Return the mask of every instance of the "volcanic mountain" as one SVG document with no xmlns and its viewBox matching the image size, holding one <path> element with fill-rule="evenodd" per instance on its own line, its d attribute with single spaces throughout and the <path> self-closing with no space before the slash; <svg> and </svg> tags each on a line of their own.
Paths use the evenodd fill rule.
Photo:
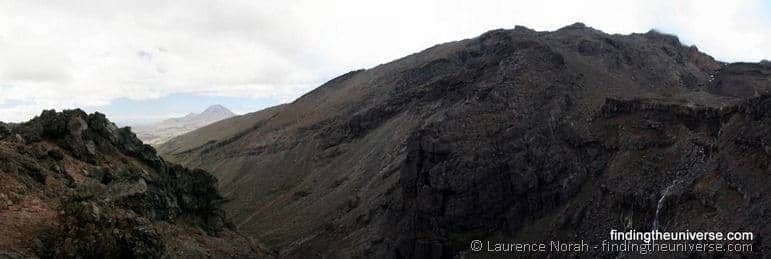
<svg viewBox="0 0 771 259">
<path fill-rule="evenodd" d="M 0 123 L 0 258 L 150 258 L 261 257 L 266 256 L 248 239 L 233 231 L 233 226 L 225 220 L 224 212 L 220 207 L 224 200 L 215 189 L 216 179 L 205 171 L 187 169 L 165 161 L 157 155 L 152 147 L 142 144 L 128 128 L 118 128 L 100 113 L 88 114 L 80 110 L 57 112 L 49 110 L 28 122 L 14 125 Z"/>
<path fill-rule="evenodd" d="M 199 114 L 191 113 L 183 117 L 167 119 L 153 124 L 145 125 L 139 125 L 132 128 L 144 143 L 156 146 L 161 144 L 172 138 L 218 121 L 235 116 L 235 114 L 226 108 L 220 105 L 212 105 Z"/>
<path fill-rule="evenodd" d="M 609 230 L 724 231 L 752 231 L 754 250 L 744 255 L 758 257 L 771 249 L 770 209 L 771 115 L 771 65 L 767 63 L 723 63 L 691 46 L 684 46 L 675 36 L 654 32 L 613 36 L 578 23 L 553 31 L 536 31 L 522 27 L 487 32 L 476 38 L 446 43 L 371 69 L 350 72 L 330 81 L 289 104 L 224 120 L 173 139 L 158 148 L 165 159 L 210 171 L 219 179 L 218 187 L 230 201 L 223 206 L 241 232 L 262 242 L 281 257 L 307 258 L 326 257 L 440 258 L 488 256 L 468 249 L 471 240 L 498 240 L 512 242 L 561 240 L 567 242 L 583 240 L 595 246 L 608 237 Z M 613 256 L 594 249 L 579 256 Z"/>
</svg>

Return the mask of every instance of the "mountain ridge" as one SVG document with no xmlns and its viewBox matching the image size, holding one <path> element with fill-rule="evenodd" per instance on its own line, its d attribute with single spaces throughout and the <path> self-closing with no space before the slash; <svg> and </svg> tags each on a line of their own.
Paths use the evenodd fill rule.
<svg viewBox="0 0 771 259">
<path fill-rule="evenodd" d="M 683 46 L 676 37 L 654 31 L 625 35 L 607 34 L 579 23 L 547 33 L 519 26 L 511 30 L 493 30 L 475 38 L 441 44 L 373 68 L 349 72 L 326 83 L 288 104 L 225 120 L 180 136 L 159 147 L 159 152 L 169 160 L 209 170 L 219 179 L 218 187 L 232 202 L 224 206 L 240 230 L 275 250 L 282 257 L 448 258 L 474 255 L 468 248 L 470 240 L 571 241 L 577 236 L 597 244 L 611 229 L 650 229 L 661 191 L 671 187 L 671 198 L 662 204 L 661 223 L 667 230 L 696 229 L 731 231 L 746 228 L 765 236 L 770 230 L 755 218 L 764 216 L 769 204 L 768 185 L 769 143 L 771 68 L 767 63 L 723 63 L 691 46 Z M 755 240 L 759 249 L 749 254 L 757 256 L 770 248 L 768 240 Z M 597 251 L 565 256 L 610 256 Z"/>
<path fill-rule="evenodd" d="M 182 117 L 172 118 L 166 119 L 159 122 L 147 125 L 143 125 L 135 126 L 134 129 L 137 133 L 138 137 L 146 143 L 156 146 L 161 144 L 172 138 L 177 136 L 218 121 L 235 116 L 235 114 L 223 106 L 218 104 L 210 106 L 201 113 L 190 113 Z"/>
</svg>

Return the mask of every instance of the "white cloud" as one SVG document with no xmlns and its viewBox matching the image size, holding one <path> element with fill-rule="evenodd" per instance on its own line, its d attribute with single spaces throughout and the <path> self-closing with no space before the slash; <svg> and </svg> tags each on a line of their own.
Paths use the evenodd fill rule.
<svg viewBox="0 0 771 259">
<path fill-rule="evenodd" d="M 667 1 L 661 0 L 601 1 L 468 1 L 452 0 L 406 1 L 279 0 L 257 1 L 116 1 L 0 0 L 0 120 L 16 121 L 30 118 L 44 108 L 91 107 L 104 105 L 120 97 L 136 99 L 158 98 L 174 93 L 258 97 L 268 97 L 283 101 L 291 100 L 336 75 L 354 69 L 369 67 L 395 59 L 442 42 L 472 37 L 491 29 L 523 25 L 540 30 L 552 30 L 579 21 L 610 33 L 644 32 L 654 27 L 678 35 L 683 41 L 726 61 L 757 61 L 771 56 L 771 27 L 767 18 L 769 9 L 757 0 L 720 1 Z M 24 104 L 3 106 L 9 100 L 22 100 Z"/>
</svg>

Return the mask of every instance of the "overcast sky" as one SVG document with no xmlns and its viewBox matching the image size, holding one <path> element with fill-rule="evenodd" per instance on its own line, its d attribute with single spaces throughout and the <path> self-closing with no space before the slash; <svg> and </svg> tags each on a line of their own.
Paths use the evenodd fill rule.
<svg viewBox="0 0 771 259">
<path fill-rule="evenodd" d="M 203 110 L 206 106 L 220 102 L 241 114 L 292 100 L 339 74 L 355 69 L 372 67 L 443 42 L 473 37 L 492 29 L 522 25 L 538 30 L 553 30 L 578 21 L 609 33 L 645 32 L 654 29 L 678 35 L 685 44 L 693 45 L 723 61 L 757 61 L 771 58 L 771 0 L 711 1 L 707 0 L 567 1 L 536 0 L 524 1 L 439 0 L 335 1 L 328 0 L 190 1 L 133 0 L 129 1 L 25 0 L 0 0 L 0 121 L 19 121 L 29 119 L 44 109 L 81 107 L 89 111 L 103 110 L 114 120 L 126 123 L 141 122 Z"/>
</svg>

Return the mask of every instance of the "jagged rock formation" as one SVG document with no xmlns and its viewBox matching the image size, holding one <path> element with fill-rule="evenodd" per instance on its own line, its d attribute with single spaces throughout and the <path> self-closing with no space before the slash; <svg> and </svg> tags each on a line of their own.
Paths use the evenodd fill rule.
<svg viewBox="0 0 771 259">
<path fill-rule="evenodd" d="M 215 189 L 216 178 L 201 169 L 192 170 L 168 163 L 158 156 L 152 147 L 142 144 L 128 128 L 118 128 L 99 113 L 88 115 L 79 109 L 57 112 L 49 110 L 28 122 L 14 125 L 0 124 L 0 257 L 112 258 L 157 257 L 255 257 L 266 254 L 258 254 L 249 240 L 233 231 L 220 207 L 224 200 Z"/>
<path fill-rule="evenodd" d="M 138 138 L 147 144 L 155 146 L 162 144 L 175 137 L 218 121 L 235 116 L 235 114 L 226 108 L 220 105 L 212 105 L 199 114 L 191 113 L 183 117 L 166 119 L 160 122 L 147 125 L 138 125 L 133 128 Z"/>
<path fill-rule="evenodd" d="M 442 44 L 375 68 L 351 72 L 330 81 L 290 104 L 225 120 L 176 138 L 158 148 L 167 159 L 213 171 L 225 196 L 233 200 L 224 207 L 241 231 L 261 241 L 284 258 L 333 257 L 440 258 L 488 256 L 469 252 L 469 240 L 545 241 L 582 239 L 592 243 L 608 238 L 609 229 L 652 230 L 655 217 L 662 230 L 753 231 L 758 237 L 771 234 L 764 218 L 769 218 L 769 164 L 771 160 L 771 66 L 767 63 L 721 63 L 692 47 L 683 46 L 676 37 L 652 31 L 644 34 L 609 35 L 577 23 L 553 32 L 538 32 L 523 27 L 488 32 L 477 38 Z M 771 249 L 768 238 L 759 238 L 747 256 L 761 256 Z M 583 256 L 612 256 L 597 251 Z"/>
</svg>

